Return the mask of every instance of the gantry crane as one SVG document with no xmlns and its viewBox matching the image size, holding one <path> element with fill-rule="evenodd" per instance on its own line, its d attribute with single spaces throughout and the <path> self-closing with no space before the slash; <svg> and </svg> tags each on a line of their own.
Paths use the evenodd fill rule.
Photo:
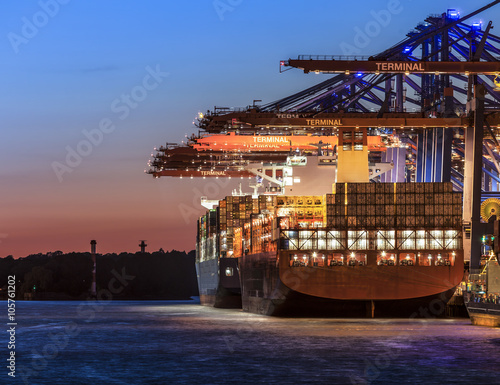
<svg viewBox="0 0 500 385">
<path fill-rule="evenodd" d="M 240 109 L 216 108 L 198 117 L 199 135 L 190 138 L 187 145 L 159 148 L 148 172 L 155 176 L 206 177 L 251 177 L 250 166 L 260 163 L 271 168 L 284 163 L 288 154 L 293 150 L 313 151 L 319 144 L 327 149 L 334 147 L 333 139 L 342 128 L 365 129 L 373 141 L 370 156 L 385 160 L 402 156 L 411 170 L 403 181 L 410 179 L 421 182 L 453 182 L 456 189 L 464 189 L 464 247 L 471 257 L 471 268 L 479 264 L 480 245 L 479 235 L 483 230 L 479 210 L 482 199 L 499 194 L 488 190 L 500 190 L 500 174 L 497 135 L 500 130 L 500 94 L 497 90 L 500 79 L 500 37 L 491 33 L 492 22 L 484 26 L 472 18 L 497 4 L 497 0 L 463 17 L 455 10 L 430 16 L 408 33 L 405 39 L 387 50 L 368 57 L 347 57 L 327 55 L 303 55 L 279 62 L 281 71 L 297 67 L 307 73 L 332 74 L 328 79 L 297 93 L 264 105 L 253 105 Z M 406 146 L 406 151 L 386 151 L 394 146 Z"/>
</svg>

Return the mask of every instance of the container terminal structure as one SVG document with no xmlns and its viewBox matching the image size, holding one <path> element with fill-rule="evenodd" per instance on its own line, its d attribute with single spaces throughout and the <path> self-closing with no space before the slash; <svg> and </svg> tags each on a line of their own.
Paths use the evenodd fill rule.
<svg viewBox="0 0 500 385">
<path fill-rule="evenodd" d="M 190 137 L 186 145 L 167 144 L 158 148 L 146 172 L 157 178 L 167 176 L 183 178 L 237 178 L 250 181 L 253 192 L 202 200 L 208 212 L 199 219 L 196 244 L 198 278 L 202 303 L 222 307 L 241 307 L 248 311 L 270 315 L 407 316 L 436 299 L 447 301 L 463 278 L 465 259 L 473 272 L 480 268 L 483 246 L 480 238 L 491 231 L 492 212 L 480 215 L 483 200 L 499 198 L 500 171 L 497 135 L 500 131 L 500 61 L 500 37 L 491 34 L 492 22 L 484 25 L 474 19 L 482 12 L 498 4 L 498 0 L 464 16 L 452 8 L 439 15 L 432 15 L 409 32 L 401 42 L 378 54 L 367 57 L 347 57 L 324 55 L 303 55 L 279 62 L 281 73 L 297 67 L 307 73 L 327 74 L 327 79 L 312 87 L 271 103 L 243 108 L 217 108 L 199 116 L 197 123 L 200 131 Z"/>
</svg>

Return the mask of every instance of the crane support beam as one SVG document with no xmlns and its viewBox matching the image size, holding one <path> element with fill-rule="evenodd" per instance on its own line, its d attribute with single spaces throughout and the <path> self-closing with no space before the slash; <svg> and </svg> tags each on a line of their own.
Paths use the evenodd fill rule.
<svg viewBox="0 0 500 385">
<path fill-rule="evenodd" d="M 245 170 L 240 171 L 228 170 L 189 170 L 172 169 L 168 170 L 164 170 L 160 171 L 150 172 L 154 177 L 166 176 L 183 177 L 188 178 L 193 177 L 200 178 L 198 177 L 209 178 L 219 178 L 217 177 L 226 178 L 230 177 L 239 178 L 250 178 L 254 176 L 253 174 Z"/>
<path fill-rule="evenodd" d="M 405 113 L 407 112 L 378 114 L 375 112 L 371 113 L 287 113 L 234 112 L 224 115 L 215 116 L 204 129 L 210 133 L 218 133 L 235 129 L 246 132 L 254 132 L 276 128 L 281 129 L 284 134 L 287 130 L 291 133 L 295 130 L 304 130 L 308 132 L 324 133 L 324 128 L 333 129 L 344 127 L 391 128 L 396 129 L 417 128 L 452 127 L 463 128 L 473 124 L 471 117 L 464 116 L 436 117 L 422 117 L 422 113 Z M 500 113 L 494 112 L 488 115 L 488 123 L 493 127 L 500 127 Z"/>
<path fill-rule="evenodd" d="M 382 73 L 433 74 L 455 74 L 459 73 L 466 74 L 483 74 L 492 75 L 500 73 L 500 62 L 480 62 L 464 61 L 460 62 L 454 61 L 390 61 L 368 60 L 336 60 L 332 58 L 322 59 L 323 57 L 309 56 L 299 56 L 299 59 L 289 59 L 288 61 L 282 62 L 284 66 L 288 66 L 301 69 L 306 73 L 312 72 L 329 73 L 373 73 L 377 74 Z"/>
</svg>

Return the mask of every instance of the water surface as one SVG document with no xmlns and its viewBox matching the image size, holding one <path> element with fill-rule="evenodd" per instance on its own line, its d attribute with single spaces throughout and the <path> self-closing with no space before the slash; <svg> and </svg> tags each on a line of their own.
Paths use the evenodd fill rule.
<svg viewBox="0 0 500 385">
<path fill-rule="evenodd" d="M 131 301 L 95 302 L 27 302 L 17 302 L 17 379 L 8 378 L 6 368 L 0 376 L 0 383 L 15 384 L 293 384 L 500 384 L 500 329 L 472 326 L 468 319 L 411 320 L 405 319 L 286 319 L 255 315 L 236 310 L 213 309 L 190 302 Z M 3 332 L 0 350 L 7 359 L 6 336 Z"/>
</svg>

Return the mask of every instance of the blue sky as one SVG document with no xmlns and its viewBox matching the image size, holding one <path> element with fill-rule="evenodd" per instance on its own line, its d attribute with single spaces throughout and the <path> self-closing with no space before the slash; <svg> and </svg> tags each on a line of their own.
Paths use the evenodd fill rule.
<svg viewBox="0 0 500 385">
<path fill-rule="evenodd" d="M 247 106 L 256 98 L 267 102 L 283 97 L 324 79 L 323 75 L 307 75 L 295 70 L 279 74 L 278 61 L 302 54 L 342 54 L 342 44 L 354 45 L 355 33 L 377 20 L 375 14 L 391 15 L 361 51 L 364 56 L 377 53 L 404 38 L 405 34 L 428 15 L 445 12 L 447 8 L 458 8 L 463 15 L 489 1 L 358 1 L 354 2 L 320 1 L 252 1 L 248 0 L 182 1 L 15 1 L 4 2 L 0 20 L 0 102 L 1 108 L 0 131 L 0 256 L 13 254 L 17 257 L 37 252 L 87 250 L 90 239 L 97 239 L 99 252 L 137 250 L 138 239 L 147 239 L 151 249 L 191 249 L 194 245 L 195 213 L 204 211 L 193 202 L 205 186 L 201 181 L 165 179 L 154 180 L 143 173 L 153 148 L 167 142 L 178 142 L 195 130 L 192 121 L 198 112 L 218 106 Z M 70 172 L 63 172 L 61 181 L 54 169 L 54 162 L 65 165 L 68 148 L 75 150 L 86 138 L 83 132 L 98 130 L 102 119 L 110 119 L 116 128 L 102 137 Z M 122 96 L 138 90 L 149 73 L 147 68 L 167 73 L 143 98 L 123 120 L 111 106 L 116 99 L 123 108 Z M 500 5 L 475 18 L 496 23 L 500 15 Z M 230 188 L 218 186 L 218 194 L 223 195 Z"/>
</svg>

